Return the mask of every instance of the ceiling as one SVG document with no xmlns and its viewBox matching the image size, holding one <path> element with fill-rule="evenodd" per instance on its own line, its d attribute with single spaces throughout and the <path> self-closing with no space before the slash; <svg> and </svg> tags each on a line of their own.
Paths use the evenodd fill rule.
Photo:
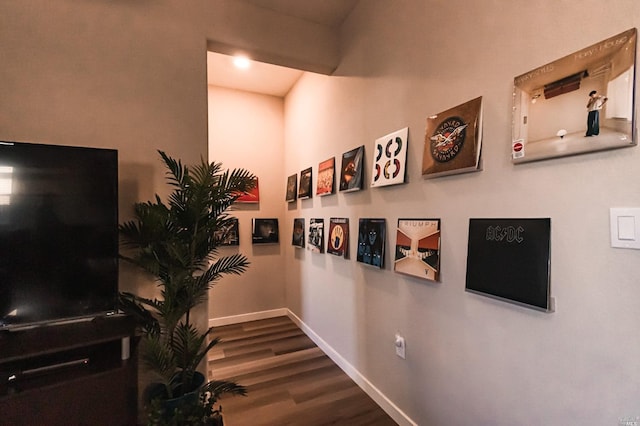
<svg viewBox="0 0 640 426">
<path fill-rule="evenodd" d="M 233 65 L 233 57 L 226 55 L 212 52 L 208 52 L 207 58 L 208 72 L 208 84 L 228 88 L 282 97 L 286 95 L 303 73 L 302 71 L 259 62 L 252 62 L 249 69 L 239 69 Z M 353 9 L 359 0 L 238 0 L 261 8 L 268 9 L 274 12 L 333 28 L 339 27 Z"/>
</svg>

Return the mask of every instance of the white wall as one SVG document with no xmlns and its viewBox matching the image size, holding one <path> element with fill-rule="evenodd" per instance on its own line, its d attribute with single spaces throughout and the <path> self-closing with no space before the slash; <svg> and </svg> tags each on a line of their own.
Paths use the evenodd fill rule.
<svg viewBox="0 0 640 426">
<path fill-rule="evenodd" d="M 259 178 L 260 204 L 237 204 L 233 214 L 239 221 L 240 246 L 236 247 L 220 247 L 219 254 L 223 256 L 239 252 L 247 256 L 251 263 L 246 273 L 240 276 L 226 276 L 210 291 L 209 306 L 209 316 L 217 318 L 285 307 L 284 286 L 284 258 L 281 253 L 290 241 L 291 231 L 283 221 L 283 211 L 285 179 L 282 167 L 284 152 L 284 99 L 276 97 L 210 86 L 208 90 L 209 108 L 209 161 L 222 162 L 225 169 L 246 168 Z M 280 245 L 251 245 L 251 222 L 253 218 L 279 218 Z"/>
<path fill-rule="evenodd" d="M 514 166 L 510 160 L 512 83 L 514 76 L 640 24 L 640 6 L 636 0 L 622 0 L 603 7 L 602 1 L 527 1 L 402 0 L 360 2 L 343 28 L 342 61 L 333 77 L 306 74 L 286 99 L 284 177 L 310 166 L 365 143 L 366 164 L 370 164 L 374 139 L 409 125 L 408 184 L 312 199 L 286 207 L 285 228 L 296 218 L 344 216 L 351 218 L 351 247 L 355 246 L 354 230 L 359 217 L 384 217 L 392 232 L 399 217 L 442 218 L 442 281 L 432 283 L 393 273 L 390 267 L 380 271 L 357 264 L 353 249 L 351 260 L 297 250 L 287 244 L 281 244 L 286 268 L 286 305 L 419 425 L 616 425 L 620 418 L 640 416 L 640 318 L 639 299 L 640 251 L 613 249 L 609 246 L 609 207 L 639 205 L 640 149 L 633 148 Z M 558 304 L 556 313 L 542 313 L 464 292 L 468 220 L 472 217 L 550 217 L 552 221 L 552 294 Z M 484 172 L 427 180 L 420 177 L 425 117 L 481 95 L 484 99 Z M 400 330 L 407 339 L 407 360 L 394 355 L 393 335 Z M 394 232 L 389 233 L 387 248 L 395 244 Z"/>
</svg>

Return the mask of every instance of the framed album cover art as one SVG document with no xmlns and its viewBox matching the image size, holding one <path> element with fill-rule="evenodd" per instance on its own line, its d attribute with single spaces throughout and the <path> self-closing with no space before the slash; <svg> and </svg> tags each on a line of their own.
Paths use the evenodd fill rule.
<svg viewBox="0 0 640 426">
<path fill-rule="evenodd" d="M 297 174 L 293 174 L 295 175 L 290 175 L 287 180 L 286 195 L 286 202 L 295 202 L 297 198 Z"/>
<path fill-rule="evenodd" d="M 440 219 L 398 219 L 398 226 L 396 236 L 396 247 L 395 254 L 394 271 L 400 273 L 434 281 L 439 281 L 440 263 Z"/>
<path fill-rule="evenodd" d="M 293 224 L 292 241 L 292 245 L 296 247 L 303 248 L 305 247 L 305 218 L 295 218 Z"/>
<path fill-rule="evenodd" d="M 310 221 L 308 237 L 308 248 L 313 252 L 320 253 L 324 253 L 324 219 L 320 218 L 311 218 Z"/>
<path fill-rule="evenodd" d="M 252 221 L 252 244 L 273 244 L 279 242 L 279 237 L 278 218 L 272 218 L 264 219 L 262 218 L 254 218 Z"/>
<path fill-rule="evenodd" d="M 340 180 L 340 191 L 345 192 L 357 191 L 363 189 L 363 173 L 364 151 L 364 145 L 342 154 L 342 159 Z"/>
<path fill-rule="evenodd" d="M 430 178 L 447 175 L 477 171 L 481 170 L 482 120 L 482 96 L 427 118 L 422 167 L 422 175 L 426 178 Z"/>
<path fill-rule="evenodd" d="M 358 234 L 357 261 L 369 265 L 382 269 L 384 268 L 385 243 L 386 237 L 386 223 L 385 219 L 371 219 L 365 218 L 359 220 Z"/>
<path fill-rule="evenodd" d="M 311 186 L 312 188 L 312 168 L 310 167 L 300 172 L 300 179 L 298 195 L 298 199 L 306 199 L 312 196 Z"/>
<path fill-rule="evenodd" d="M 531 308 L 548 312 L 552 311 L 550 295 L 550 246 L 551 218 L 505 218 L 501 219 L 487 218 L 471 218 L 469 222 L 466 280 L 465 290 Z"/>
<path fill-rule="evenodd" d="M 229 220 L 221 226 L 214 233 L 214 238 L 219 246 L 239 246 L 239 222 L 237 218 L 229 218 Z"/>
<path fill-rule="evenodd" d="M 635 66 L 636 58 L 637 30 L 633 28 L 534 69 L 514 78 L 511 157 L 514 164 L 633 146 L 637 145 L 636 134 L 635 97 L 636 93 Z"/>
<path fill-rule="evenodd" d="M 236 201 L 238 203 L 259 203 L 260 199 L 258 182 L 258 178 L 256 176 L 255 181 L 255 185 L 254 187 L 249 193 L 241 195 Z"/>
<path fill-rule="evenodd" d="M 348 258 L 349 225 L 349 218 L 330 218 L 328 236 L 327 253 Z"/>
<path fill-rule="evenodd" d="M 377 139 L 374 144 L 373 162 L 371 186 L 376 187 L 405 183 L 408 134 L 408 127 L 404 128 Z"/>
<path fill-rule="evenodd" d="M 320 163 L 318 169 L 317 183 L 316 196 L 322 196 L 329 195 L 334 193 L 335 162 L 335 156 Z"/>
</svg>

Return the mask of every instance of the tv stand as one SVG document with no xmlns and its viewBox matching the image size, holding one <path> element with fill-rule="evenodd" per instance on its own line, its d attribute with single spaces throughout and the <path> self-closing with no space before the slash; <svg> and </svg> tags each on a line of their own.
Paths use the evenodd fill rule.
<svg viewBox="0 0 640 426">
<path fill-rule="evenodd" d="M 63 323 L 14 330 L 0 334 L 0 411 L 3 424 L 19 425 L 46 424 L 135 425 L 137 420 L 137 368 L 134 356 L 127 356 L 128 349 L 134 335 L 135 323 L 131 318 L 123 315 L 116 315 L 108 317 L 98 317 L 84 321 Z M 135 344 L 130 347 L 135 350 Z"/>
</svg>

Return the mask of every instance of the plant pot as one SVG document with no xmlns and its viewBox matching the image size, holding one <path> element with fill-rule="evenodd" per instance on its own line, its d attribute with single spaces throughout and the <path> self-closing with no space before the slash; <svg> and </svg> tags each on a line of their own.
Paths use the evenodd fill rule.
<svg viewBox="0 0 640 426">
<path fill-rule="evenodd" d="M 154 399 L 160 399 L 160 408 L 162 412 L 162 416 L 165 420 L 171 418 L 176 409 L 188 405 L 193 405 L 198 402 L 200 390 L 205 381 L 205 376 L 199 372 L 195 372 L 193 378 L 190 388 L 192 390 L 178 397 L 167 399 L 166 396 L 167 395 L 165 385 L 160 383 L 151 383 L 144 392 L 144 402 L 149 406 Z"/>
</svg>

